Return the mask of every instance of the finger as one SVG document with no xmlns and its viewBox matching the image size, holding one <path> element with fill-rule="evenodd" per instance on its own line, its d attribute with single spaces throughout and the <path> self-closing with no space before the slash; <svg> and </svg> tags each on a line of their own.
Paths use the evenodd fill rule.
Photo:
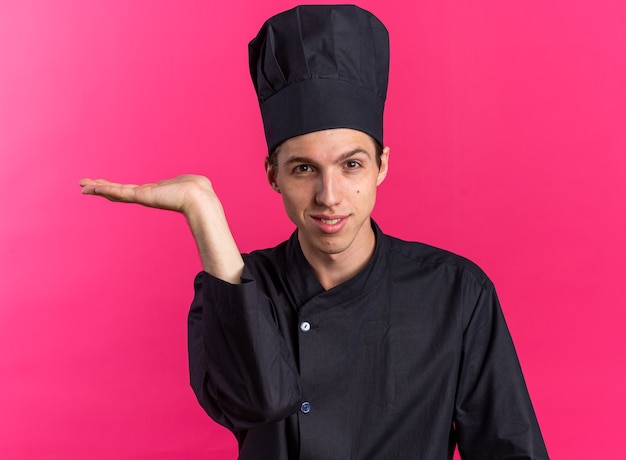
<svg viewBox="0 0 626 460">
<path fill-rule="evenodd" d="M 111 194 L 116 195 L 119 193 L 114 189 L 134 189 L 139 186 L 136 184 L 125 184 L 112 182 L 104 179 L 96 179 L 84 178 L 79 181 L 79 184 L 82 188 L 82 194 L 107 195 Z"/>
<path fill-rule="evenodd" d="M 95 182 L 93 179 L 89 178 L 83 178 L 79 181 L 79 185 L 82 187 L 94 184 Z"/>
<path fill-rule="evenodd" d="M 118 183 L 103 179 L 98 179 L 84 178 L 79 181 L 79 185 L 82 186 L 99 184 L 100 185 L 122 186 L 130 186 L 135 187 L 138 185 L 136 184 Z"/>
<path fill-rule="evenodd" d="M 115 201 L 132 202 L 137 202 L 136 191 L 137 185 L 127 184 L 98 184 L 94 186 L 94 194 L 102 196 Z"/>
<path fill-rule="evenodd" d="M 100 196 L 111 201 L 120 202 L 137 202 L 135 191 L 136 186 L 128 185 L 120 185 L 107 183 L 105 184 L 92 183 L 84 186 L 81 191 L 84 194 Z"/>
<path fill-rule="evenodd" d="M 138 186 L 137 184 L 119 183 L 103 179 L 95 179 L 97 180 L 93 180 L 93 183 L 97 185 L 116 187 L 124 187 L 135 188 Z M 149 185 L 151 184 L 146 184 Z"/>
</svg>

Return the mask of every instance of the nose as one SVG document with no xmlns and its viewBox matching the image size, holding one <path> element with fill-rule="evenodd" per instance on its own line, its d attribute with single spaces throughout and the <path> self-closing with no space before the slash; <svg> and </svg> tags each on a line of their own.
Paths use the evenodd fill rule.
<svg viewBox="0 0 626 460">
<path fill-rule="evenodd" d="M 320 174 L 317 186 L 316 197 L 316 202 L 318 205 L 330 208 L 340 203 L 341 199 L 339 179 L 331 173 L 323 173 L 325 174 Z"/>
</svg>

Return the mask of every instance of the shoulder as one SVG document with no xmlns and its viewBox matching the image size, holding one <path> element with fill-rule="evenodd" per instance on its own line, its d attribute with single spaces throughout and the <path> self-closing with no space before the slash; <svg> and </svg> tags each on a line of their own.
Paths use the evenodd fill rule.
<svg viewBox="0 0 626 460">
<path fill-rule="evenodd" d="M 256 279 L 257 281 L 266 280 L 266 282 L 272 282 L 276 283 L 281 278 L 287 266 L 292 266 L 293 252 L 293 245 L 290 238 L 274 247 L 262 249 L 258 249 L 251 252 L 242 254 L 244 261 L 244 278 L 251 279 Z"/>
<path fill-rule="evenodd" d="M 469 278 L 480 285 L 491 284 L 491 282 L 483 270 L 476 264 L 467 258 L 444 249 L 419 242 L 406 241 L 398 238 L 387 235 L 382 236 L 387 240 L 390 256 L 394 259 L 393 264 L 401 264 L 423 269 L 452 271 Z"/>
<path fill-rule="evenodd" d="M 248 265 L 263 267 L 273 266 L 281 264 L 284 260 L 286 256 L 286 249 L 288 241 L 284 241 L 276 246 L 270 248 L 258 249 L 251 252 L 242 254 L 244 260 L 247 266 Z"/>
</svg>

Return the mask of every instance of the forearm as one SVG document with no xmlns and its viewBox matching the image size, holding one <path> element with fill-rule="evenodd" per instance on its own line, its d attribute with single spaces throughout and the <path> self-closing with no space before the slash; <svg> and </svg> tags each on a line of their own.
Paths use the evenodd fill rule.
<svg viewBox="0 0 626 460">
<path fill-rule="evenodd" d="M 197 245 L 204 271 L 221 280 L 234 284 L 239 284 L 241 275 L 243 271 L 244 263 L 228 225 L 223 208 L 217 197 L 214 193 L 211 198 L 200 200 L 184 212 Z"/>
<path fill-rule="evenodd" d="M 548 460 L 548 455 L 528 393 L 513 343 L 501 311 L 498 300 L 492 285 L 488 282 L 483 289 L 464 334 L 464 354 L 457 391 L 456 414 L 455 422 L 458 439 L 459 450 L 463 459 L 494 458 Z"/>
<path fill-rule="evenodd" d="M 258 289 L 257 283 L 249 279 L 237 286 L 220 281 L 202 272 L 195 279 L 195 295 L 189 315 L 189 364 L 191 384 L 201 405 L 214 420 L 232 430 L 244 430 L 262 424 L 283 419 L 297 410 L 301 401 L 301 389 L 297 368 L 275 321 L 271 303 Z"/>
</svg>

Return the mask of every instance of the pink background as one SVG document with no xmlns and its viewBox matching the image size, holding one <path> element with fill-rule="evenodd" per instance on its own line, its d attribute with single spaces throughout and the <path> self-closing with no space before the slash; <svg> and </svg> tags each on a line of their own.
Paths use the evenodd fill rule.
<svg viewBox="0 0 626 460">
<path fill-rule="evenodd" d="M 296 4 L 291 1 L 69 1 L 1 0 L 0 17 L 0 459 L 235 459 L 234 438 L 204 415 L 187 383 L 186 314 L 192 295 L 192 279 L 201 266 L 182 216 L 81 196 L 77 183 L 84 176 L 142 183 L 193 171 L 212 177 L 242 251 L 274 245 L 292 232 L 279 198 L 266 184 L 263 172 L 264 142 L 258 109 L 247 71 L 247 44 L 266 17 Z M 625 325 L 626 187 L 626 4 L 622 1 L 458 1 L 427 0 L 416 2 L 363 1 L 360 5 L 376 13 L 391 30 L 392 64 L 386 119 L 386 141 L 392 148 L 390 175 L 380 189 L 375 218 L 387 233 L 448 248 L 479 263 L 496 283 L 548 448 L 553 459 L 602 459 L 619 457 L 626 409 Z"/>
</svg>

